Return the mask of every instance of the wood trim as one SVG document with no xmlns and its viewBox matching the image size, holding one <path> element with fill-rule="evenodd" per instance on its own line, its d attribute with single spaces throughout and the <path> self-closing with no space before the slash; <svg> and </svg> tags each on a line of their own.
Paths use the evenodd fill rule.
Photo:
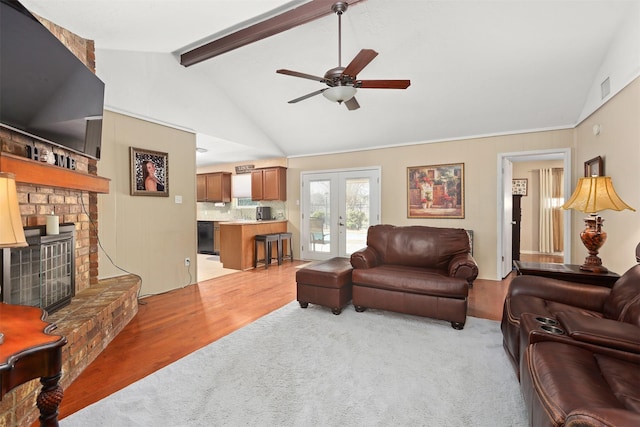
<svg viewBox="0 0 640 427">
<path fill-rule="evenodd" d="M 274 35 L 333 13 L 331 9 L 336 0 L 313 0 L 298 7 L 215 40 L 184 53 L 180 57 L 180 64 L 186 67 L 190 66 L 238 48 Z M 350 0 L 345 2 L 350 6 L 364 0 Z"/>
<path fill-rule="evenodd" d="M 40 185 L 86 191 L 106 194 L 109 193 L 109 185 L 110 179 L 71 170 L 24 158 L 6 153 L 0 153 L 0 172 L 8 172 L 16 175 L 16 182 L 29 184 Z"/>
</svg>

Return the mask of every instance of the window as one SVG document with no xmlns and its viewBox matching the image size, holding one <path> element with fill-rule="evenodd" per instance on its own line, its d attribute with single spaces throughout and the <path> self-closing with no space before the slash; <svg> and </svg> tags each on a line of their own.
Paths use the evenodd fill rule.
<svg viewBox="0 0 640 427">
<path fill-rule="evenodd" d="M 235 201 L 235 208 L 240 209 L 252 209 L 260 205 L 258 201 L 254 201 L 250 198 L 236 198 Z"/>
</svg>

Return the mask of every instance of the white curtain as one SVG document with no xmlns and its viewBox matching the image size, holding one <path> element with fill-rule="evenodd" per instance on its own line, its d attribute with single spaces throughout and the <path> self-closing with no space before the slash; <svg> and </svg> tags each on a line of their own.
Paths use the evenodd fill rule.
<svg viewBox="0 0 640 427">
<path fill-rule="evenodd" d="M 564 174 L 562 168 L 540 169 L 540 203 L 539 252 L 544 253 L 558 253 L 563 252 L 563 226 L 561 206 L 564 202 L 563 185 Z"/>
</svg>

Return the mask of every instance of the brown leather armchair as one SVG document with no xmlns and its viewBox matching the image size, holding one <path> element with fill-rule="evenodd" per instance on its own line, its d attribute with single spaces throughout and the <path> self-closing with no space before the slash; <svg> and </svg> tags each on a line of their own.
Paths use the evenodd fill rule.
<svg viewBox="0 0 640 427">
<path fill-rule="evenodd" d="M 369 228 L 367 238 L 367 247 L 352 254 L 351 263 L 353 267 L 352 278 L 353 286 L 352 301 L 357 311 L 361 312 L 368 308 L 374 308 L 428 317 L 450 321 L 454 329 L 463 329 L 466 319 L 468 289 L 478 275 L 478 267 L 470 252 L 470 237 L 464 229 L 443 228 L 420 226 L 399 227 L 391 225 L 377 225 Z"/>
</svg>

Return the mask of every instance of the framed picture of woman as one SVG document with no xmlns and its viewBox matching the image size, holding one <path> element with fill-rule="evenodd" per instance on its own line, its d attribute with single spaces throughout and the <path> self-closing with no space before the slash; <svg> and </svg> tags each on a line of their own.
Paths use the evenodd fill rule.
<svg viewBox="0 0 640 427">
<path fill-rule="evenodd" d="M 168 197 L 169 193 L 168 154 L 160 152 L 132 147 L 130 147 L 131 171 L 131 196 L 145 196 Z"/>
</svg>

